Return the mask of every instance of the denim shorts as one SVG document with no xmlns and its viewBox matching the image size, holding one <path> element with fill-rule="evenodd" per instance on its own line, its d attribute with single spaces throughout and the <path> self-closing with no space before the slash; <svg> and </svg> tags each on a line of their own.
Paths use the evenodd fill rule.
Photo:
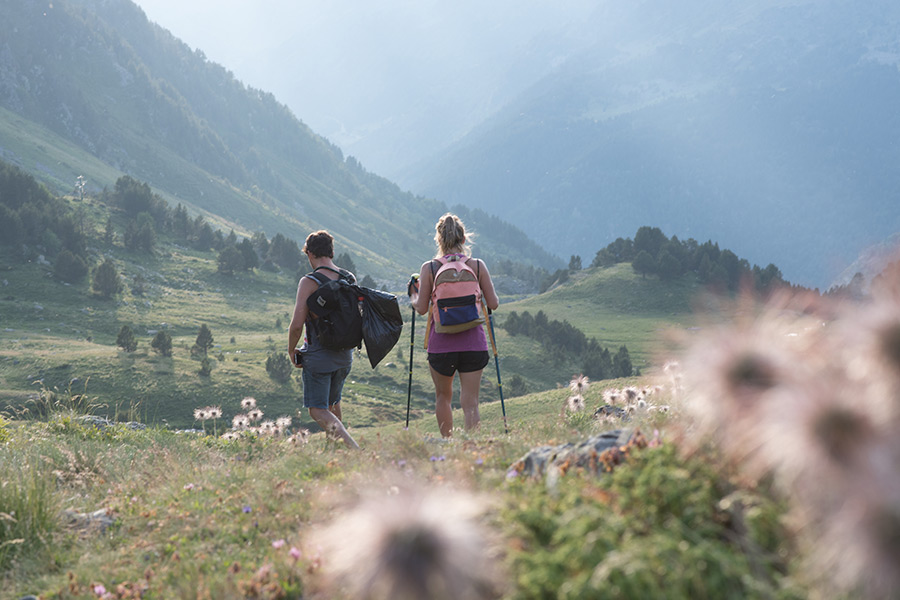
<svg viewBox="0 0 900 600">
<path fill-rule="evenodd" d="M 428 362 L 433 369 L 440 374 L 451 378 L 457 370 L 464 373 L 482 370 L 489 363 L 489 355 L 487 351 L 464 351 L 460 352 L 434 353 L 428 353 Z"/>
<path fill-rule="evenodd" d="M 340 402 L 343 385 L 346 378 L 350 371 L 349 366 L 332 372 L 322 373 L 312 372 L 305 368 L 302 369 L 303 394 L 303 401 L 304 407 L 326 409 Z"/>
</svg>

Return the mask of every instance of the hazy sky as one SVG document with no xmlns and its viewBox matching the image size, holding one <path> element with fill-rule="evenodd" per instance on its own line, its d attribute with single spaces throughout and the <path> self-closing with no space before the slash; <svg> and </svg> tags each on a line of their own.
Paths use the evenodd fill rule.
<svg viewBox="0 0 900 600">
<path fill-rule="evenodd" d="M 578 47 L 585 39 L 573 30 L 596 5 L 596 0 L 570 0 L 562 4 L 513 0 L 380 0 L 373 3 L 351 0 L 136 0 L 149 18 L 230 71 L 247 85 L 270 91 L 314 130 L 361 160 L 368 169 L 393 179 L 405 167 L 459 137 L 553 67 L 562 55 Z"/>
</svg>

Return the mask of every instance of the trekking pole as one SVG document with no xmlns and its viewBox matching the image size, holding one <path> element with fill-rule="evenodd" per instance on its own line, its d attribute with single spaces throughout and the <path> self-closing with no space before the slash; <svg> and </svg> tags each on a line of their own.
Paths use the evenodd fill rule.
<svg viewBox="0 0 900 600">
<path fill-rule="evenodd" d="M 408 395 L 406 419 L 406 427 L 408 430 L 410 413 L 411 397 L 411 391 L 413 371 L 414 340 L 415 322 L 416 310 L 413 295 L 418 293 L 418 274 L 413 274 L 408 285 L 408 294 L 410 298 L 412 311 L 411 324 L 410 346 Z"/>
<path fill-rule="evenodd" d="M 410 344 L 409 375 L 407 407 L 406 420 L 406 427 L 408 430 L 410 412 L 412 379 L 413 375 L 413 364 L 414 342 L 415 321 L 416 311 L 415 307 L 413 305 L 412 309 L 411 326 Z"/>
<path fill-rule="evenodd" d="M 497 374 L 498 386 L 505 432 L 507 434 L 509 434 L 502 388 L 502 383 L 500 374 L 498 354 L 494 332 L 492 313 L 490 309 L 487 309 L 482 298 L 482 304 L 488 320 L 490 339 L 493 352 Z"/>
</svg>

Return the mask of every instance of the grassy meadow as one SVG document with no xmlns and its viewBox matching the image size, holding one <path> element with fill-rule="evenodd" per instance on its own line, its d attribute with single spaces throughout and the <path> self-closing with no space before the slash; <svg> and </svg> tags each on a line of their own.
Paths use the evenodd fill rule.
<svg viewBox="0 0 900 600">
<path fill-rule="evenodd" d="M 291 598 L 426 597 L 402 591 L 402 581 L 388 593 L 377 587 L 363 594 L 366 576 L 394 578 L 396 566 L 382 562 L 390 553 L 390 527 L 433 527 L 431 542 L 409 541 L 411 552 L 424 542 L 437 561 L 430 598 L 646 597 L 750 597 L 777 589 L 786 597 L 803 597 L 785 576 L 791 550 L 777 519 L 784 508 L 763 489 L 743 489 L 698 459 L 682 460 L 671 443 L 635 446 L 615 474 L 599 478 L 574 470 L 555 487 L 517 473 L 511 467 L 534 446 L 572 442 L 612 426 L 589 418 L 590 411 L 603 402 L 603 390 L 638 383 L 621 380 L 585 389 L 586 412 L 565 413 L 568 389 L 551 390 L 518 399 L 509 410 L 509 435 L 503 433 L 499 402 L 482 406 L 483 428 L 477 433 L 456 432 L 454 440 L 442 443 L 430 419 L 413 422 L 407 431 L 401 424 L 351 429 L 363 448 L 356 453 L 321 434 L 248 435 L 231 442 L 211 435 L 177 434 L 159 427 L 137 432 L 120 425 L 100 430 L 78 422 L 79 411 L 67 397 L 57 398 L 46 421 L 2 422 L 0 507 L 8 519 L 0 524 L 0 599 L 34 594 L 44 598 Z M 593 592 L 590 576 L 602 544 L 579 557 L 584 538 L 578 531 L 606 530 L 604 544 L 620 545 L 636 562 L 630 565 L 607 561 L 613 575 Z M 720 503 L 738 493 L 755 508 L 746 517 L 753 528 L 728 541 Z M 673 523 L 696 527 L 682 547 L 657 547 Z M 708 561 L 708 567 L 673 562 L 665 578 L 652 566 L 682 551 L 694 561 Z M 650 435 L 666 427 L 666 418 L 655 412 L 632 422 Z M 348 571 L 341 543 L 349 533 L 363 559 Z M 460 578 L 452 592 L 443 589 L 445 570 Z M 763 544 L 758 557 L 742 554 L 742 544 Z M 750 578 L 750 563 L 759 559 L 760 581 Z M 660 532 L 647 538 L 649 522 L 659 521 Z M 352 531 L 342 530 L 341 514 L 352 520 Z M 640 479 L 638 465 L 643 465 L 651 479 Z M 427 510 L 439 510 L 442 518 L 435 522 Z M 394 500 L 406 508 L 399 509 L 385 504 Z"/>
<path fill-rule="evenodd" d="M 18 338 L 28 351 L 4 354 L 4 378 L 14 368 L 52 370 L 67 344 L 67 362 L 87 367 L 104 355 L 110 362 L 86 375 L 103 381 L 104 368 L 117 369 L 132 381 L 151 381 L 157 373 L 177 375 L 171 391 L 192 410 L 196 364 L 186 350 L 204 316 L 220 315 L 213 331 L 227 357 L 209 379 L 222 417 L 192 423 L 203 431 L 179 434 L 160 419 L 144 430 L 121 424 L 98 427 L 82 419 L 100 397 L 62 391 L 33 399 L 41 410 L 0 420 L 0 598 L 92 599 L 97 598 L 677 598 L 896 598 L 900 496 L 896 493 L 900 381 L 897 306 L 900 272 L 862 304 L 817 297 L 776 295 L 764 303 L 748 299 L 692 335 L 673 362 L 629 379 L 586 382 L 560 369 L 560 385 L 506 400 L 507 428 L 487 376 L 481 429 L 441 440 L 426 400 L 428 386 L 417 363 L 416 405 L 409 428 L 404 427 L 402 399 L 407 374 L 400 356 L 374 373 L 359 360 L 352 374 L 343 415 L 362 450 L 353 452 L 323 433 L 310 433 L 299 418 L 270 433 L 232 430 L 230 415 L 241 411 L 242 391 L 227 389 L 243 376 L 265 380 L 261 359 L 277 331 L 256 331 L 284 314 L 290 295 L 275 300 L 268 275 L 242 283 L 242 295 L 229 296 L 205 257 L 182 252 L 179 267 L 160 272 L 141 307 L 130 297 L 82 312 L 54 302 L 13 313 L 10 323 L 48 331 Z M 123 358 L 111 345 L 119 313 L 154 328 L 153 294 L 174 296 L 165 318 L 178 341 L 175 357 L 164 361 L 146 353 Z M 620 431 L 615 447 L 566 455 L 592 436 Z M 16 289 L 64 289 L 32 267 Z M 254 394 L 270 417 L 279 386 Z M 620 417 L 595 415 L 603 405 L 623 410 Z M 501 347 L 520 348 L 515 339 L 500 337 Z M 282 388 L 287 402 L 296 391 L 293 381 Z"/>
<path fill-rule="evenodd" d="M 25 407 L 44 390 L 84 394 L 92 398 L 99 414 L 129 417 L 147 424 L 181 428 L 194 427 L 193 410 L 202 406 L 221 405 L 230 419 L 229 405 L 246 396 L 256 397 L 266 414 L 297 416 L 302 390 L 298 375 L 285 384 L 269 378 L 264 365 L 269 354 L 284 350 L 296 286 L 296 274 L 256 271 L 225 275 L 218 273 L 215 252 L 200 252 L 163 241 L 152 254 L 137 253 L 95 239 L 95 254 L 114 259 L 124 290 L 113 299 L 102 299 L 91 292 L 89 277 L 74 286 L 54 278 L 51 265 L 17 260 L 8 254 L 1 257 L 0 290 L 0 405 L 15 411 Z M 544 310 L 551 318 L 567 320 L 615 351 L 621 343 L 627 344 L 637 367 L 647 370 L 661 331 L 689 319 L 689 297 L 694 285 L 673 285 L 670 291 L 649 279 L 641 279 L 623 265 L 607 269 L 591 269 L 574 275 L 570 282 L 538 297 L 510 302 L 503 298 L 495 327 L 502 381 L 518 374 L 530 392 L 562 387 L 581 368 L 569 358 L 547 355 L 535 339 L 508 336 L 502 327 L 504 315 L 513 310 Z M 362 351 L 356 358 L 345 392 L 346 400 L 356 409 L 349 417 L 353 426 L 372 426 L 405 419 L 409 372 L 411 310 L 402 291 L 397 291 L 406 325 L 397 346 L 374 371 Z M 417 315 L 415 325 L 411 419 L 430 414 L 432 403 L 431 383 L 423 346 L 425 318 Z M 200 359 L 189 352 L 202 323 L 211 329 L 215 343 L 209 354 L 214 368 L 209 376 L 200 375 Z M 89 199 L 79 205 L 83 219 L 97 229 L 105 220 L 104 206 Z M 173 356 L 163 358 L 149 347 L 154 333 L 166 329 L 173 338 Z M 116 337 L 123 324 L 131 327 L 139 342 L 133 354 L 116 347 Z M 489 402 L 500 399 L 493 359 L 484 378 L 483 398 Z M 138 278 L 143 280 L 143 292 L 134 291 Z"/>
<path fill-rule="evenodd" d="M 345 386 L 342 416 L 363 450 L 355 453 L 318 430 L 300 410 L 301 384 L 296 373 L 283 384 L 268 376 L 266 357 L 284 352 L 297 274 L 256 271 L 229 276 L 218 273 L 215 253 L 194 251 L 161 239 L 153 253 L 135 254 L 92 235 L 91 255 L 113 259 L 123 286 L 112 300 L 93 295 L 87 280 L 71 286 L 56 279 L 47 261 L 0 257 L 0 600 L 34 595 L 46 599 L 131 598 L 889 598 L 896 597 L 900 504 L 897 488 L 900 370 L 899 273 L 883 277 L 864 303 L 800 294 L 711 302 L 690 279 L 669 283 L 636 275 L 628 265 L 575 272 L 565 284 L 530 298 L 503 298 L 496 329 L 502 378 L 524 381 L 525 392 L 500 399 L 493 359 L 483 378 L 480 429 L 441 440 L 433 414 L 432 387 L 422 345 L 425 319 L 416 318 L 409 428 L 405 427 L 411 322 L 393 352 L 375 369 L 359 354 Z M 502 320 L 512 311 L 542 311 L 552 320 L 566 320 L 613 351 L 625 343 L 642 375 L 581 385 L 575 360 L 542 350 L 539 340 L 507 335 Z M 273 428 L 250 431 L 231 427 L 246 398 L 253 398 Z M 191 349 L 201 324 L 214 336 L 208 377 Z M 624 432 L 612 449 L 565 455 L 587 439 L 611 431 Z M 77 212 L 96 232 L 108 212 L 89 198 Z M 150 349 L 151 336 L 162 329 L 174 338 L 171 358 Z M 139 345 L 131 354 L 115 346 L 122 325 L 133 328 Z M 113 422 L 96 426 L 88 417 L 100 415 Z"/>
</svg>

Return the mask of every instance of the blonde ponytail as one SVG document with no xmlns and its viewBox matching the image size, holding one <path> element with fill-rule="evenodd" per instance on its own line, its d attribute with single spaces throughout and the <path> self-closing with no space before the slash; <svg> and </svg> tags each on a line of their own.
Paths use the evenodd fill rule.
<svg viewBox="0 0 900 600">
<path fill-rule="evenodd" d="M 474 237 L 473 233 L 466 234 L 465 227 L 462 221 L 455 215 L 451 213 L 447 213 L 440 218 L 435 227 L 436 232 L 434 237 L 438 251 L 437 257 L 443 256 L 447 254 L 458 253 L 470 256 L 471 252 L 471 245 L 466 243 L 471 241 Z"/>
</svg>

